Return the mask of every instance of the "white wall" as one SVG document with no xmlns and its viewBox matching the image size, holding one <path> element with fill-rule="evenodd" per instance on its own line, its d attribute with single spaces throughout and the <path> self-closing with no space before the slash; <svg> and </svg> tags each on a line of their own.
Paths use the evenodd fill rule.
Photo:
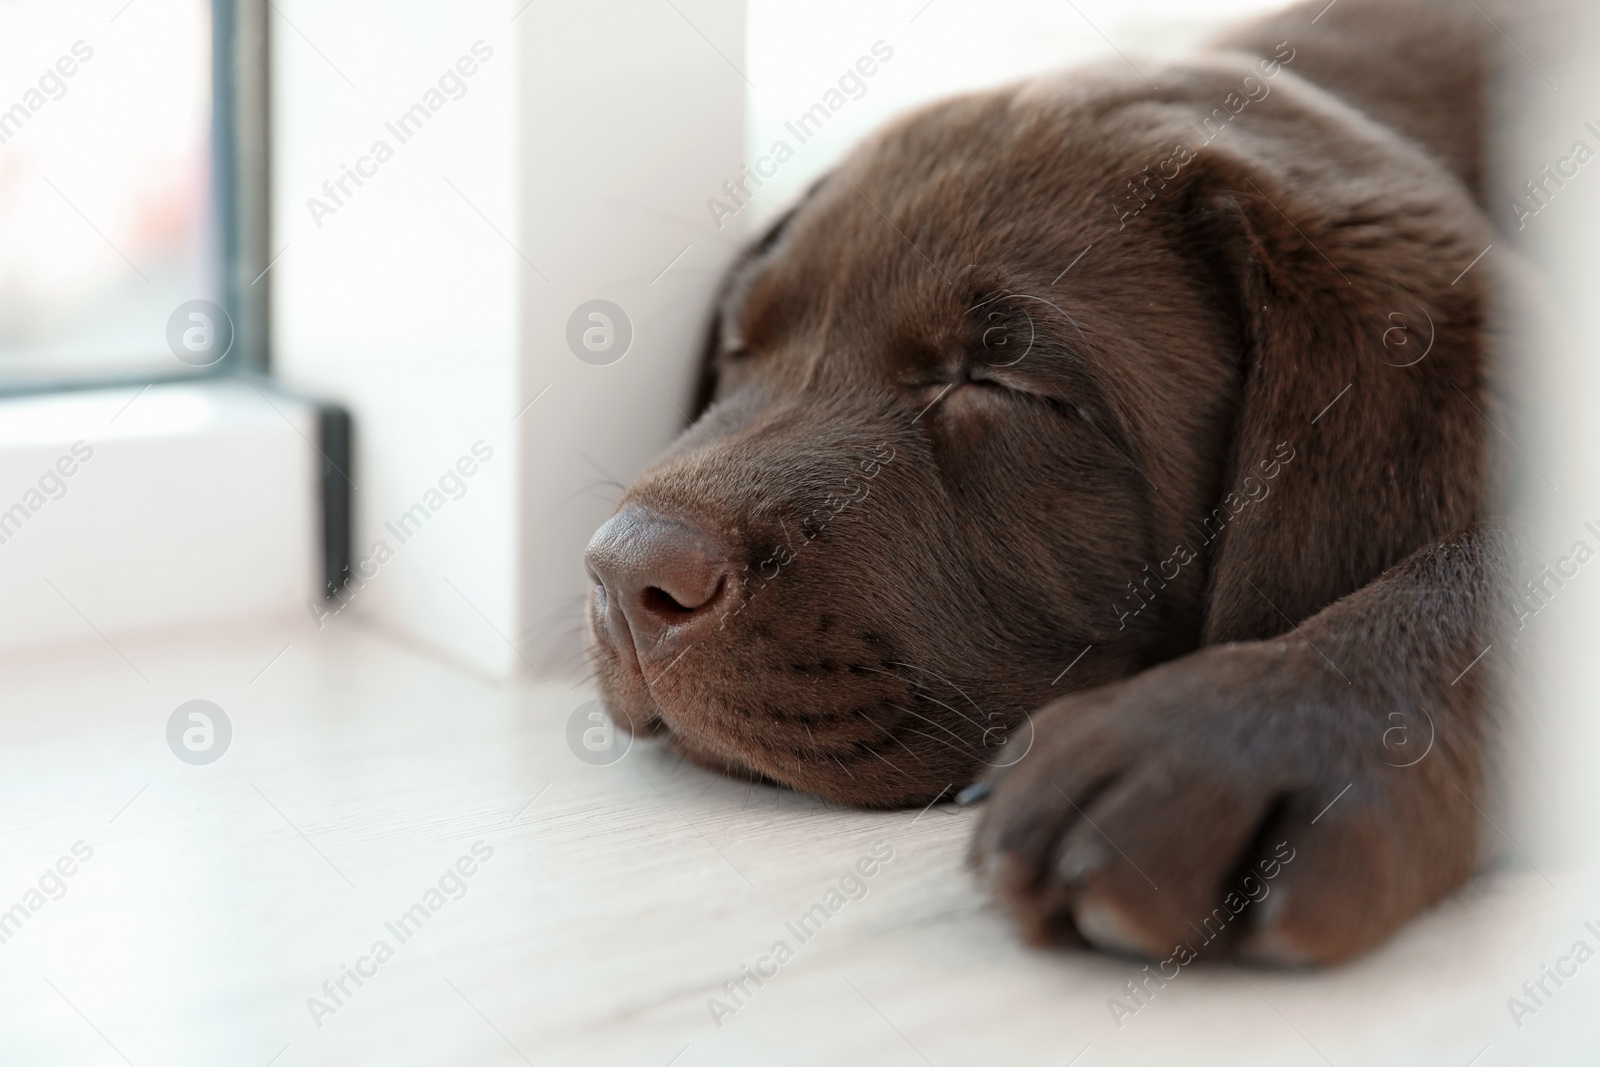
<svg viewBox="0 0 1600 1067">
<path fill-rule="evenodd" d="M 754 161 L 784 138 L 797 152 L 760 190 L 750 207 L 748 226 L 772 217 L 853 145 L 892 116 L 924 103 L 961 92 L 995 86 L 1104 57 L 1114 57 L 1113 45 L 1143 67 L 1145 56 L 1183 52 L 1229 23 L 1285 6 L 1283 0 L 1079 0 L 1070 5 L 1054 0 L 910 0 L 865 4 L 855 0 L 821 0 L 800 4 L 782 0 L 750 0 L 748 36 L 749 73 L 753 83 L 747 121 L 747 154 Z M 801 145 L 783 127 L 811 107 L 880 39 L 893 53 L 817 134 Z"/>
<path fill-rule="evenodd" d="M 610 509 L 615 490 L 584 491 L 606 471 L 625 482 L 676 432 L 711 285 L 737 242 L 701 220 L 702 200 L 739 167 L 743 125 L 743 4 L 735 0 L 620 0 L 575 6 L 481 0 L 454 5 L 321 5 L 283 0 L 274 16 L 274 252 L 287 248 L 273 269 L 277 369 L 290 384 L 344 401 L 356 415 L 357 555 L 382 540 L 395 554 L 332 624 L 354 617 L 407 633 L 491 675 L 574 670 L 580 645 L 583 547 Z M 597 297 L 623 306 L 635 336 L 626 357 L 609 367 L 583 363 L 567 348 L 567 322 L 576 306 Z M 420 501 L 439 475 L 480 440 L 495 451 L 460 501 L 449 502 L 403 545 L 383 526 Z M 494 57 L 404 145 L 384 125 L 421 97 L 444 70 L 481 38 Z M 308 204 L 378 139 L 390 141 L 395 155 L 330 215 Z"/>
<path fill-rule="evenodd" d="M 1513 199 L 1525 181 L 1542 179 L 1545 165 L 1578 172 L 1559 187 L 1547 181 L 1548 199 L 1503 246 L 1514 255 L 1527 255 L 1537 273 L 1536 284 L 1552 305 L 1548 330 L 1509 353 L 1513 373 L 1528 384 L 1534 418 L 1521 428 L 1507 428 L 1521 454 L 1512 459 L 1528 486 L 1527 503 L 1542 533 L 1533 567 L 1572 558 L 1576 541 L 1600 553 L 1600 500 L 1600 426 L 1594 411 L 1600 392 L 1600 308 L 1594 297 L 1600 290 L 1600 157 L 1579 166 L 1572 161 L 1575 142 L 1587 143 L 1591 155 L 1600 151 L 1600 71 L 1592 61 L 1600 37 L 1600 10 L 1574 7 L 1561 18 L 1528 19 L 1514 31 L 1525 58 L 1508 57 L 1522 104 L 1508 123 L 1496 152 L 1501 188 L 1491 207 L 1499 221 L 1516 221 Z M 1600 782 L 1595 773 L 1600 745 L 1600 658 L 1594 654 L 1600 631 L 1600 559 L 1576 566 L 1577 574 L 1558 588 L 1515 636 L 1535 649 L 1517 734 L 1514 793 L 1519 799 L 1505 828 L 1526 855 L 1559 884 L 1566 885 L 1562 872 L 1600 863 Z"/>
<path fill-rule="evenodd" d="M 517 421 L 523 455 L 524 590 L 522 646 L 546 672 L 577 670 L 583 637 L 581 604 L 587 589 L 581 554 L 594 529 L 607 517 L 620 490 L 605 481 L 628 482 L 680 428 L 713 285 L 738 243 L 738 229 L 712 227 L 703 202 L 741 168 L 745 92 L 743 2 L 730 0 L 595 0 L 579 7 L 536 4 L 519 19 L 523 59 L 521 227 L 518 241 L 543 277 L 525 268 L 522 279 L 524 341 L 521 401 L 550 390 Z M 580 305 L 596 297 L 620 305 L 633 325 L 633 345 L 619 361 L 599 367 L 577 359 L 566 342 L 568 320 Z"/>
<path fill-rule="evenodd" d="M 380 540 L 395 552 L 332 624 L 354 617 L 402 631 L 491 675 L 509 674 L 519 659 L 507 642 L 517 629 L 517 494 L 522 465 L 510 420 L 520 403 L 518 298 L 522 259 L 507 242 L 519 234 L 520 155 L 517 137 L 520 39 L 504 0 L 467 0 L 450 4 L 354 2 L 333 5 L 277 0 L 270 16 L 274 46 L 272 254 L 275 369 L 289 384 L 342 401 L 353 410 L 356 429 L 355 554 L 365 557 Z M 383 527 L 419 502 L 478 440 L 494 453 L 467 481 L 461 499 L 448 499 L 405 544 Z M 418 101 L 480 40 L 480 56 L 459 100 L 441 92 L 442 106 L 404 143 L 385 126 Z M 394 151 L 386 162 L 360 164 L 377 172 L 338 205 L 322 186 L 358 164 L 381 139 Z M 307 205 L 313 196 L 336 209 L 328 215 Z"/>
</svg>

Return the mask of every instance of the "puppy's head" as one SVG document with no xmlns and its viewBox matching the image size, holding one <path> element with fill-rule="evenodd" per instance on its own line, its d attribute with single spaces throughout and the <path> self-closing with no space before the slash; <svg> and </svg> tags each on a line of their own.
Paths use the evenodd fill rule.
<svg viewBox="0 0 1600 1067">
<path fill-rule="evenodd" d="M 950 101 L 896 123 L 860 149 L 740 259 L 723 288 L 698 418 L 634 485 L 590 545 L 591 613 L 604 695 L 617 720 L 637 733 L 663 733 L 687 758 L 854 804 L 890 806 L 924 801 L 1027 749 L 1028 711 L 1068 689 L 1110 680 L 1199 643 L 1210 560 L 1204 523 L 1225 487 L 1240 391 L 1244 282 L 1218 243 L 1241 244 L 1237 202 L 1216 196 L 1216 161 L 1176 152 L 1185 123 L 1172 104 L 1143 105 L 1145 87 L 1098 74 Z M 1202 71 L 1193 94 L 1222 96 L 1236 77 Z"/>
</svg>

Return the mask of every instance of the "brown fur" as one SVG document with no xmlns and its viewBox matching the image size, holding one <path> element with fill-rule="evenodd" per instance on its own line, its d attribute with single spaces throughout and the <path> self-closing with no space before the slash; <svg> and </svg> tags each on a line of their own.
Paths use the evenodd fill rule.
<svg viewBox="0 0 1600 1067">
<path fill-rule="evenodd" d="M 718 583 L 711 607 L 671 616 L 647 642 L 609 619 L 607 590 L 595 592 L 597 648 L 607 706 L 637 733 L 659 733 L 691 760 L 866 807 L 920 805 L 989 773 L 998 781 L 973 847 L 976 865 L 1029 934 L 1167 957 L 1178 943 L 1284 961 L 1334 961 L 1371 945 L 1464 879 L 1476 860 L 1475 798 L 1482 797 L 1487 668 L 1451 682 L 1487 643 L 1499 539 L 1486 530 L 1484 267 L 1456 278 L 1494 237 L 1483 213 L 1479 25 L 1438 4 L 1343 0 L 1310 26 L 1321 1 L 1243 30 L 1200 59 L 1135 74 L 1122 61 L 934 105 L 888 126 L 827 177 L 735 266 L 719 309 L 700 416 L 634 487 L 590 553 L 595 567 L 650 567 L 637 530 L 691 530 L 689 551 Z M 1234 913 L 1243 877 L 1277 857 L 1271 895 Z M 1419 764 L 1396 767 L 1395 715 L 1434 748 Z M 1198 932 L 1219 905 L 1240 918 L 1213 940 Z"/>
</svg>

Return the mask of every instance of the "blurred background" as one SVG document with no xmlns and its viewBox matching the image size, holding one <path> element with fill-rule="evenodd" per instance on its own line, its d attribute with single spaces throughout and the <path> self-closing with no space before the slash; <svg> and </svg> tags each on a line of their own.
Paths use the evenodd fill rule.
<svg viewBox="0 0 1600 1067">
<path fill-rule="evenodd" d="M 611 897 L 616 915 L 586 913 L 597 871 L 635 880 L 626 856 L 532 859 L 484 920 L 431 958 L 442 968 L 500 949 L 507 916 L 559 881 L 590 926 L 549 943 L 527 931 L 497 975 L 593 966 L 590 978 L 478 1010 L 492 1033 L 453 1037 L 422 1009 L 429 1038 L 403 1038 L 410 992 L 330 1039 L 301 1002 L 345 963 L 314 954 L 349 918 L 323 894 L 393 882 L 399 903 L 463 851 L 440 824 L 501 823 L 543 783 L 577 791 L 556 837 L 593 835 L 617 784 L 585 795 L 560 734 L 584 690 L 582 549 L 625 485 L 682 426 L 710 292 L 733 253 L 866 132 L 920 102 L 1104 56 L 1137 64 L 1190 49 L 1229 22 L 1283 5 L 1255 0 L 895 0 L 879 3 L 700 0 L 313 2 L 304 0 L 0 0 L 0 712 L 13 738 L 0 770 L 0 909 L 11 904 L 92 820 L 110 865 L 118 833 L 136 834 L 121 876 L 75 896 L 0 949 L 0 1063 L 331 1062 L 381 1047 L 387 1062 L 676 1062 L 738 1062 L 812 1016 L 813 1000 L 710 1052 L 702 1000 L 749 953 L 735 945 L 710 962 L 664 946 L 654 973 L 689 990 L 681 1028 L 665 994 L 593 959 L 599 944 L 623 961 L 658 933 L 645 898 Z M 1502 1003 L 1600 915 L 1587 868 L 1599 840 L 1600 580 L 1574 580 L 1538 622 L 1544 672 L 1524 682 L 1508 763 L 1514 772 L 1489 837 L 1512 887 L 1488 910 L 1450 919 L 1385 963 L 1427 1024 L 1411 1044 L 1399 1019 L 1361 1049 L 1368 1062 L 1468 1062 L 1575 1062 L 1600 996 L 1599 963 L 1547 1015 L 1513 1027 Z M 1600 519 L 1595 306 L 1600 164 L 1586 164 L 1536 215 L 1519 221 L 1512 198 L 1579 139 L 1600 147 L 1592 10 L 1525 10 L 1498 83 L 1501 255 L 1523 262 L 1553 309 L 1552 328 L 1514 346 L 1514 374 L 1536 399 L 1537 421 L 1503 438 L 1539 475 L 1524 507 L 1559 551 Z M 1088 1021 L 1055 1038 L 1042 1014 L 1026 1033 L 1031 1062 L 1067 1062 L 1102 1030 L 1110 968 L 1066 978 L 1027 957 L 994 968 L 1051 993 L 994 993 L 994 1018 L 1070 999 Z M 241 742 L 230 760 L 202 772 L 173 759 L 162 731 L 181 702 L 207 694 L 232 712 Z M 1249 988 L 1223 982 L 1106 1063 L 1161 1058 Z M 1284 987 L 1335 1046 L 1379 1009 L 1348 979 L 1334 991 Z M 789 128 L 866 55 L 878 60 L 825 125 L 799 143 Z M 959 877 L 960 818 L 931 827 L 924 880 Z M 737 850 L 773 828 L 734 823 L 706 837 L 691 805 L 684 840 Z M 1497 947 L 1450 983 L 1456 929 Z M 208 917 L 199 947 L 159 902 L 175 893 Z M 694 920 L 727 930 L 697 875 L 680 887 Z M 305 874 L 253 866 L 263 844 L 301 849 Z M 432 843 L 424 861 L 374 829 L 385 817 Z M 225 875 L 192 868 L 196 849 L 240 847 Z M 150 964 L 168 933 L 187 944 L 182 975 Z M 1311 1052 L 1288 1031 L 1262 1046 L 1263 1063 Z M 368 858 L 370 878 L 350 877 L 319 848 Z M 966 897 L 923 904 L 923 917 L 974 912 Z M 313 815 L 275 807 L 275 773 Z M 265 822 L 205 821 L 248 803 Z M 326 919 L 277 929 L 312 899 Z M 1450 1033 L 1466 1056 L 1423 1060 Z M 230 915 L 229 896 L 245 884 L 262 896 Z M 1500 8 L 1460 0 L 1502 30 Z M 909 1054 L 887 1033 L 882 1059 Z"/>
</svg>

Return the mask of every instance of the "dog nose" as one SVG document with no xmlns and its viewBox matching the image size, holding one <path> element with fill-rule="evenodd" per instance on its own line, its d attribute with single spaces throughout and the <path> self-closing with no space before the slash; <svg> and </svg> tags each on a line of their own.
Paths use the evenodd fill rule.
<svg viewBox="0 0 1600 1067">
<path fill-rule="evenodd" d="M 630 641 L 640 658 L 648 658 L 658 647 L 669 629 L 700 625 L 716 615 L 714 608 L 727 590 L 729 566 L 722 548 L 708 533 L 680 519 L 669 518 L 629 506 L 618 512 L 595 532 L 586 552 L 587 568 L 601 590 L 600 616 L 609 636 L 616 642 Z"/>
</svg>

